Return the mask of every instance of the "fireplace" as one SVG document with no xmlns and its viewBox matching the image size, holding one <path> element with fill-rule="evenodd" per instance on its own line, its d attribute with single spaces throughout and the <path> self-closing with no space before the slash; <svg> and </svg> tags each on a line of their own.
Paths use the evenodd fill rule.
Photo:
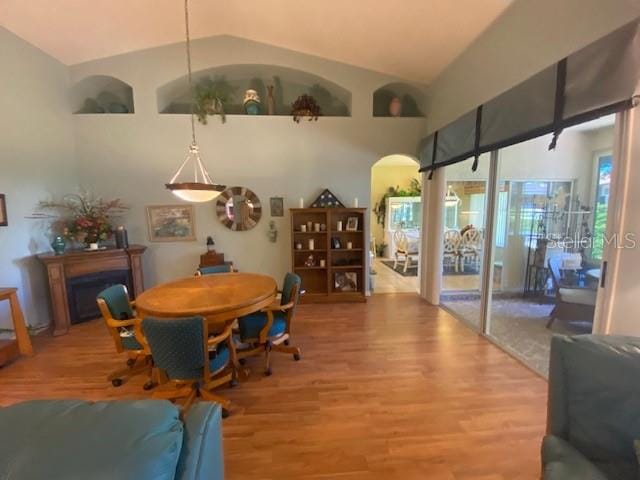
<svg viewBox="0 0 640 480">
<path fill-rule="evenodd" d="M 100 312 L 96 302 L 97 295 L 103 290 L 113 285 L 120 284 L 126 285 L 129 291 L 132 292 L 130 276 L 128 270 L 115 270 L 111 271 L 98 272 L 75 277 L 67 280 L 66 284 L 69 309 L 69 318 L 71 324 L 75 324 L 100 317 Z"/>
<path fill-rule="evenodd" d="M 61 255 L 49 253 L 37 255 L 46 266 L 51 300 L 53 323 L 53 335 L 61 335 L 67 333 L 71 325 L 95 318 L 100 318 L 100 314 L 96 302 L 96 295 L 106 287 L 119 283 L 127 285 L 132 299 L 143 291 L 142 256 L 147 247 L 139 245 L 131 245 L 126 249 L 109 248 L 96 251 L 70 250 Z"/>
</svg>

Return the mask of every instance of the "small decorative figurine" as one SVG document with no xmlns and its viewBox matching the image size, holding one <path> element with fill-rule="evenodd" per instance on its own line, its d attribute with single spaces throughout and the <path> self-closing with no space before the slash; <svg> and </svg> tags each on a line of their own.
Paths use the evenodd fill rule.
<svg viewBox="0 0 640 480">
<path fill-rule="evenodd" d="M 213 236 L 207 236 L 206 242 L 207 250 L 208 252 L 215 251 L 214 249 L 215 243 L 212 237 Z"/>
<path fill-rule="evenodd" d="M 277 240 L 278 231 L 276 227 L 275 220 L 274 222 L 273 220 L 269 222 L 269 229 L 267 233 L 268 235 L 269 240 L 274 244 Z"/>
<path fill-rule="evenodd" d="M 55 253 L 55 255 L 60 255 L 64 254 L 66 246 L 66 242 L 62 236 L 56 236 L 51 244 L 52 247 Z"/>
<path fill-rule="evenodd" d="M 256 90 L 248 89 L 245 93 L 243 104 L 244 105 L 245 113 L 249 115 L 260 115 L 260 110 L 261 100 Z"/>
<path fill-rule="evenodd" d="M 305 261 L 305 266 L 310 267 L 316 266 L 315 265 L 315 260 L 313 255 L 309 255 Z"/>
<path fill-rule="evenodd" d="M 267 105 L 268 115 L 274 115 L 275 113 L 275 106 L 274 89 L 274 85 L 270 85 L 266 87 L 268 92 L 267 99 Z"/>
</svg>

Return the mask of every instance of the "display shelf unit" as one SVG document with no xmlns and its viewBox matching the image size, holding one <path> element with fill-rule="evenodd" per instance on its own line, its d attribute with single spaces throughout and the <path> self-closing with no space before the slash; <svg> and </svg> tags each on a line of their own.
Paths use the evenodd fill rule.
<svg viewBox="0 0 640 480">
<path fill-rule="evenodd" d="M 302 288 L 306 293 L 301 298 L 302 303 L 349 302 L 366 302 L 365 287 L 366 241 L 363 229 L 367 208 L 296 208 L 290 210 L 292 235 L 292 270 L 302 278 Z M 350 218 L 357 219 L 358 227 L 354 230 L 345 230 Z M 324 226 L 324 230 L 315 231 L 316 225 Z M 301 231 L 302 224 L 308 228 L 306 232 Z M 341 222 L 343 230 L 338 230 L 338 222 Z M 313 241 L 313 248 L 309 248 L 309 241 Z M 333 248 L 337 242 L 341 248 Z M 320 266 L 320 261 L 324 259 L 324 266 Z M 346 247 L 351 242 L 351 248 Z"/>
<path fill-rule="evenodd" d="M 376 90 L 373 95 L 373 117 L 383 117 L 398 118 L 391 116 L 389 107 L 392 99 L 396 97 L 400 99 L 402 107 L 402 112 L 400 117 L 423 117 L 422 105 L 425 101 L 424 93 L 417 87 L 407 84 L 398 82 L 385 85 Z"/>
<path fill-rule="evenodd" d="M 267 86 L 272 85 L 274 89 L 274 116 L 290 116 L 292 103 L 302 94 L 312 95 L 318 103 L 323 117 L 350 117 L 352 96 L 350 91 L 331 81 L 309 72 L 276 65 L 262 64 L 232 64 L 213 67 L 195 72 L 193 76 L 195 86 L 222 82 L 225 88 L 230 88 L 233 92 L 224 106 L 227 115 L 246 115 L 243 105 L 244 94 L 247 89 L 256 90 L 261 100 L 261 110 L 259 116 L 268 116 Z M 183 76 L 164 84 L 157 89 L 157 104 L 159 114 L 190 114 L 190 96 L 187 77 Z"/>
<path fill-rule="evenodd" d="M 125 82 L 112 76 L 100 75 L 92 75 L 81 80 L 72 87 L 70 95 L 74 114 L 131 114 L 135 111 L 134 107 L 133 88 Z"/>
</svg>

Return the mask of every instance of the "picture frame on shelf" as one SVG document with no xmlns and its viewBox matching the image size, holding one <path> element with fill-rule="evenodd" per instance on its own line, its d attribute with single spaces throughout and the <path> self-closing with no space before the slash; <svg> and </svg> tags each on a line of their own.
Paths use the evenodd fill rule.
<svg viewBox="0 0 640 480">
<path fill-rule="evenodd" d="M 332 249 L 340 249 L 342 248 L 340 238 L 336 237 L 332 237 L 331 241 L 331 245 Z"/>
<path fill-rule="evenodd" d="M 149 238 L 151 242 L 163 242 L 196 241 L 195 220 L 195 209 L 193 205 L 186 205 L 162 205 L 146 206 Z"/>
<path fill-rule="evenodd" d="M 270 197 L 270 211 L 271 217 L 284 217 L 284 208 L 283 197 Z"/>
<path fill-rule="evenodd" d="M 346 231 L 357 231 L 358 229 L 358 225 L 359 221 L 358 217 L 348 217 L 346 227 Z"/>
<path fill-rule="evenodd" d="M 358 281 L 356 272 L 335 272 L 334 275 L 334 287 L 336 291 L 343 292 L 353 292 L 358 291 Z"/>
<path fill-rule="evenodd" d="M 6 198 L 5 194 L 0 194 L 0 226 L 8 226 L 8 221 L 6 203 Z"/>
</svg>

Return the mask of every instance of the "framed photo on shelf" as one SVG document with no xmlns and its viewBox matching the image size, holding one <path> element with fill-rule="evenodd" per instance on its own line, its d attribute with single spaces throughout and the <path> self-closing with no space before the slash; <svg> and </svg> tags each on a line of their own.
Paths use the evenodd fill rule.
<svg viewBox="0 0 640 480">
<path fill-rule="evenodd" d="M 8 226 L 8 222 L 6 204 L 6 198 L 5 194 L 0 194 L 0 226 Z"/>
<path fill-rule="evenodd" d="M 331 245 L 332 249 L 338 249 L 342 248 L 340 239 L 337 237 L 332 237 L 331 241 Z"/>
<path fill-rule="evenodd" d="M 270 197 L 270 211 L 271 217 L 283 217 L 284 215 L 283 197 Z"/>
<path fill-rule="evenodd" d="M 358 217 L 349 217 L 347 221 L 346 230 L 349 231 L 357 231 L 358 229 Z"/>
<path fill-rule="evenodd" d="M 147 214 L 149 238 L 152 242 L 196 241 L 195 224 L 195 210 L 193 205 L 162 205 L 160 206 L 147 206 Z"/>
<path fill-rule="evenodd" d="M 357 272 L 336 272 L 334 275 L 334 287 L 336 291 L 345 292 L 352 292 L 358 290 L 357 279 Z"/>
</svg>

